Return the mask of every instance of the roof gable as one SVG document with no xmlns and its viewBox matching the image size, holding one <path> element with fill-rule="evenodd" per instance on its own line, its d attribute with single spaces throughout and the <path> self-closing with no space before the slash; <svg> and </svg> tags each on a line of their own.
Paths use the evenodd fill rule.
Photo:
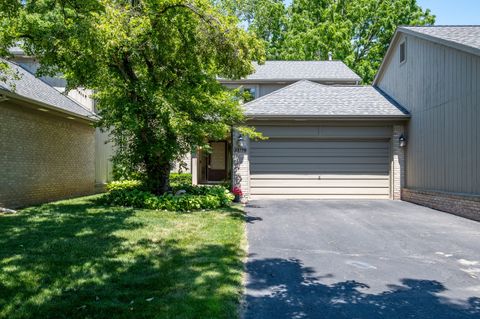
<svg viewBox="0 0 480 319">
<path fill-rule="evenodd" d="M 398 27 L 390 43 L 381 65 L 374 79 L 374 85 L 378 83 L 390 57 L 394 50 L 401 33 L 414 36 L 429 41 L 476 55 L 480 55 L 480 26 L 468 26 L 427 26 L 423 27 L 407 26 Z"/>
<path fill-rule="evenodd" d="M 322 117 L 408 117 L 408 112 L 378 89 L 371 86 L 336 86 L 324 85 L 305 80 L 302 80 L 245 104 L 245 114 L 249 116 L 262 117 L 289 116 L 293 117 L 297 116 Z"/>
<path fill-rule="evenodd" d="M 50 106 L 56 109 L 79 116 L 94 119 L 96 115 L 43 81 L 15 63 L 3 60 L 5 62 L 6 62 L 13 72 L 18 75 L 18 79 L 9 80 L 5 82 L 0 81 L 0 90 L 7 91 L 21 97 Z"/>
<path fill-rule="evenodd" d="M 401 27 L 398 29 L 402 32 L 420 37 L 425 39 L 461 50 L 466 51 L 473 54 L 480 55 L 480 26 L 439 26 L 417 27 L 409 27 Z"/>
<path fill-rule="evenodd" d="M 240 82 L 245 81 L 256 82 L 292 81 L 306 80 L 319 81 L 346 82 L 358 82 L 362 79 L 341 61 L 267 61 L 261 65 L 255 63 L 255 72 L 244 78 L 237 81 Z M 222 79 L 219 81 L 228 81 L 230 80 Z"/>
</svg>

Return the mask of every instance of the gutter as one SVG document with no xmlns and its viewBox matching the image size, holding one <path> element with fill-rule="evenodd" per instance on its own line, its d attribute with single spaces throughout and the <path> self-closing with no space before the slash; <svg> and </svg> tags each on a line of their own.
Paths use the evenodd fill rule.
<svg viewBox="0 0 480 319">
<path fill-rule="evenodd" d="M 340 121 L 345 120 L 403 120 L 408 121 L 412 116 L 408 114 L 400 115 L 360 115 L 356 116 L 354 115 L 350 116 L 332 115 L 320 115 L 316 116 L 308 115 L 273 115 L 261 114 L 253 115 L 246 114 L 247 120 L 294 120 L 304 121 L 311 120 L 336 120 Z"/>
<path fill-rule="evenodd" d="M 34 99 L 31 99 L 3 89 L 0 89 L 0 102 L 2 102 L 10 99 L 17 100 L 31 104 L 39 106 L 47 110 L 65 114 L 69 116 L 82 119 L 91 122 L 96 122 L 101 119 L 96 115 L 94 113 L 90 116 L 83 115 L 63 109 L 45 103 Z"/>
<path fill-rule="evenodd" d="M 292 78 L 279 78 L 277 79 L 245 79 L 235 80 L 217 79 L 222 84 L 251 84 L 268 83 L 272 83 L 284 84 L 297 82 L 302 80 L 306 80 L 314 82 L 330 82 L 334 83 L 343 82 L 348 82 L 356 84 L 360 83 L 361 78 Z"/>
</svg>

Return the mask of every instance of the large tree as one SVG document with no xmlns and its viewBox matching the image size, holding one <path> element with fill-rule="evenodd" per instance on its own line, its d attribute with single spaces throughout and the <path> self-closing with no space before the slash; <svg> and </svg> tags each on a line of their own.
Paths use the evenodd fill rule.
<svg viewBox="0 0 480 319">
<path fill-rule="evenodd" d="M 112 140 L 117 146 L 116 163 L 142 173 L 147 186 L 155 193 L 162 194 L 168 189 L 171 164 L 193 148 L 206 146 L 208 139 L 221 139 L 227 135 L 231 126 L 242 123 L 243 115 L 235 93 L 225 89 L 217 81 L 217 76 L 235 78 L 245 76 L 253 71 L 251 60 L 263 60 L 264 50 L 262 44 L 252 33 L 244 30 L 235 16 L 229 15 L 207 0 L 3 0 L 0 10 L 0 54 L 6 57 L 8 47 L 20 42 L 27 53 L 34 54 L 41 63 L 40 75 L 64 74 L 70 88 L 81 87 L 93 89 L 102 120 L 100 125 L 111 129 Z"/>
<path fill-rule="evenodd" d="M 245 21 L 246 27 L 254 32 L 267 43 L 267 58 L 283 60 L 324 60 L 328 58 L 328 52 L 332 52 L 334 59 L 342 60 L 362 77 L 365 83 L 371 82 L 382 60 L 397 26 L 402 25 L 430 25 L 434 23 L 434 17 L 428 9 L 424 10 L 418 5 L 416 0 L 293 0 L 289 6 L 283 7 L 275 0 L 222 0 L 226 7 L 236 6 L 236 14 Z"/>
</svg>

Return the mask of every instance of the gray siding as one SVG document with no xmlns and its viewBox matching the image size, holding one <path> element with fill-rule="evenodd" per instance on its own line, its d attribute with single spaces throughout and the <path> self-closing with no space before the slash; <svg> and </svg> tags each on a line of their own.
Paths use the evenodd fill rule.
<svg viewBox="0 0 480 319">
<path fill-rule="evenodd" d="M 259 87 L 259 97 L 273 92 L 290 84 L 292 83 L 287 83 L 289 84 L 260 84 Z"/>
<path fill-rule="evenodd" d="M 480 124 L 480 63 L 480 57 L 411 36 L 407 36 L 407 60 L 404 64 L 399 64 L 399 44 L 406 37 L 402 34 L 400 40 L 391 44 L 396 47 L 388 62 L 386 61 L 384 72 L 378 82 L 378 86 L 410 111 L 412 116 L 408 126 L 408 143 L 406 165 L 406 187 L 411 188 L 450 192 L 480 194 Z"/>
<path fill-rule="evenodd" d="M 252 198 L 381 198 L 386 199 L 390 198 L 390 139 L 393 127 L 387 126 L 360 127 L 356 126 L 336 126 L 321 125 L 317 126 L 256 126 L 257 130 L 270 138 L 267 140 L 250 142 L 250 166 L 251 192 Z"/>
</svg>

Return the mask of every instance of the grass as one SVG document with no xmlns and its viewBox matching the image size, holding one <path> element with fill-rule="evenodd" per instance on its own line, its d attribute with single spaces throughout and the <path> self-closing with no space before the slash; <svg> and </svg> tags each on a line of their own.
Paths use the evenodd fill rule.
<svg viewBox="0 0 480 319">
<path fill-rule="evenodd" d="M 243 215 L 240 209 L 236 208 L 205 212 L 183 213 L 104 207 L 95 204 L 95 196 L 57 202 L 25 209 L 14 215 L 0 215 L 0 318 L 234 318 L 238 316 L 238 309 L 242 288 L 244 245 L 245 241 Z"/>
</svg>

